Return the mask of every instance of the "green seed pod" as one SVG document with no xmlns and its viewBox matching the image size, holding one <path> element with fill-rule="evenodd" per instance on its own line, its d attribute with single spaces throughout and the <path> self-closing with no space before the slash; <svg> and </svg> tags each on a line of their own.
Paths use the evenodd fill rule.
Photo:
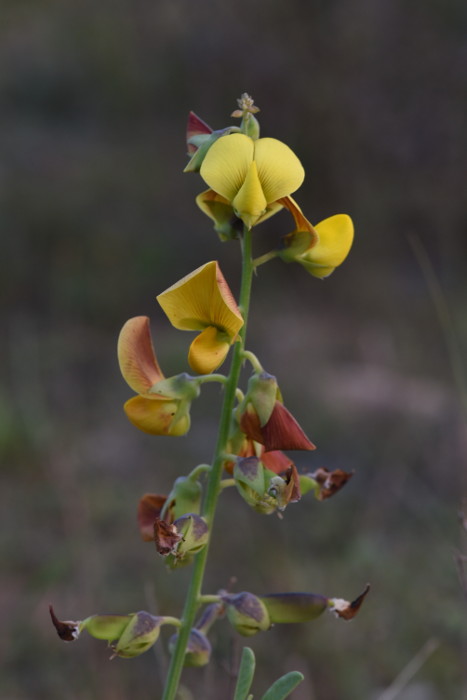
<svg viewBox="0 0 467 700">
<path fill-rule="evenodd" d="M 82 626 L 90 635 L 97 639 L 104 640 L 111 642 L 120 638 L 126 628 L 135 615 L 94 615 L 83 621 Z"/>
<path fill-rule="evenodd" d="M 270 626 L 270 619 L 267 608 L 260 598 L 248 592 L 242 592 L 234 595 L 228 595 L 222 598 L 223 602 L 227 605 L 227 616 L 230 622 L 237 631 L 244 636 L 251 636 L 259 632 L 268 630 Z"/>
<path fill-rule="evenodd" d="M 280 593 L 261 596 L 261 600 L 268 611 L 270 617 L 271 623 L 293 623 L 304 622 L 315 619 L 327 609 L 328 605 L 328 598 L 319 594 L 307 593 Z"/>
</svg>

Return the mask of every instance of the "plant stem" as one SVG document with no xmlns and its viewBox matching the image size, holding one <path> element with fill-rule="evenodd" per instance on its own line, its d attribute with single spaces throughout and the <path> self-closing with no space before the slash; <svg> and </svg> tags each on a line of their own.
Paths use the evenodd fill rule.
<svg viewBox="0 0 467 700">
<path fill-rule="evenodd" d="M 230 371 L 226 385 L 218 432 L 218 436 L 204 502 L 202 515 L 207 519 L 211 533 L 219 494 L 223 463 L 229 432 L 232 413 L 243 359 L 242 352 L 245 341 L 253 272 L 251 231 L 245 227 L 242 240 L 242 273 L 239 303 L 244 322 L 239 334 L 239 338 L 234 347 Z M 201 593 L 209 548 L 209 544 L 196 556 L 190 585 L 187 595 L 181 624 L 168 672 L 162 700 L 175 700 L 182 671 L 186 648 L 190 632 L 194 624 L 196 613 L 200 605 Z"/>
</svg>

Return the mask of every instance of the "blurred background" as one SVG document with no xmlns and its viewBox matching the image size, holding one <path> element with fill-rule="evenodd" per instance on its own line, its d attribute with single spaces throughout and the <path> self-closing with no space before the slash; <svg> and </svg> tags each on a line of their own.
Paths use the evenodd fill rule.
<svg viewBox="0 0 467 700">
<path fill-rule="evenodd" d="M 358 617 L 350 624 L 325 616 L 310 624 L 277 627 L 247 641 L 257 654 L 256 698 L 282 673 L 298 668 L 307 678 L 293 696 L 298 700 L 380 700 L 402 670 L 426 657 L 423 665 L 399 694 L 386 694 L 383 700 L 457 700 L 467 697 L 466 588 L 462 576 L 467 537 L 459 517 L 466 488 L 465 351 L 467 344 L 466 126 L 467 6 L 463 0 L 372 0 L 192 2 L 188 0 L 3 1 L 0 29 L 0 175 L 2 344 L 0 410 L 1 570 L 0 696 L 6 700 L 118 700 L 159 698 L 164 673 L 166 636 L 153 652 L 132 661 L 109 660 L 106 645 L 84 636 L 75 646 L 61 643 L 47 617 L 50 602 L 61 619 L 80 619 L 97 612 L 125 613 L 141 609 L 178 616 L 191 571 L 168 572 L 151 545 L 140 541 L 135 518 L 138 499 L 145 492 L 167 493 L 175 477 L 210 459 L 221 398 L 217 387 L 209 384 L 192 410 L 193 427 L 185 439 L 150 438 L 129 425 L 121 405 L 130 395 L 116 364 L 116 338 L 127 317 L 150 315 L 158 357 L 166 376 L 187 370 L 186 352 L 192 336 L 173 330 L 155 301 L 155 295 L 207 260 L 218 259 L 233 290 L 238 290 L 239 252 L 236 243 L 221 243 L 193 199 L 205 187 L 198 175 L 183 175 L 187 111 L 194 110 L 215 129 L 228 125 L 239 94 L 247 90 L 261 108 L 262 134 L 285 140 L 300 157 L 308 175 L 296 198 L 312 222 L 345 211 L 355 220 L 356 240 L 348 261 L 323 283 L 300 268 L 274 261 L 261 268 L 255 280 L 248 345 L 279 380 L 287 404 L 319 449 L 296 459 L 299 468 L 355 469 L 354 479 L 334 498 L 321 504 L 309 497 L 288 509 L 283 520 L 254 514 L 233 490 L 223 495 L 204 590 L 213 592 L 237 576 L 236 589 L 258 593 L 300 590 L 353 599 L 369 581 L 373 589 Z M 222 621 L 213 631 L 214 657 L 207 669 L 187 672 L 183 680 L 197 700 L 232 697 L 232 679 L 244 641 Z M 282 213 L 255 230 L 255 256 L 269 251 L 291 227 L 291 218 Z"/>
</svg>

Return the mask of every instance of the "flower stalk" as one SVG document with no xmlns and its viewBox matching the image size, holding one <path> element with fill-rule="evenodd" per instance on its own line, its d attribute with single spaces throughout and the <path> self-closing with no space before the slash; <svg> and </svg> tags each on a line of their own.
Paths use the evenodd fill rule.
<svg viewBox="0 0 467 700">
<path fill-rule="evenodd" d="M 252 231 L 245 226 L 241 240 L 242 260 L 242 271 L 239 304 L 244 323 L 239 332 L 239 340 L 234 346 L 230 371 L 226 383 L 217 440 L 207 486 L 206 495 L 201 514 L 207 521 L 212 531 L 220 488 L 224 457 L 229 435 L 230 422 L 243 360 L 243 349 L 245 342 L 253 273 L 252 246 Z M 168 672 L 162 700 L 175 700 L 181 675 L 190 632 L 194 624 L 196 614 L 200 605 L 202 588 L 209 550 L 209 544 L 196 556 L 190 585 L 188 590 L 180 628 Z"/>
</svg>

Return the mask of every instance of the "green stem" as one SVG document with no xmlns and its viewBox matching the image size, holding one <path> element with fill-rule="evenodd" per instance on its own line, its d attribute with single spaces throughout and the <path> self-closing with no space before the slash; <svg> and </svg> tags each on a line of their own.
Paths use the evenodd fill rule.
<svg viewBox="0 0 467 700">
<path fill-rule="evenodd" d="M 211 382 L 218 382 L 224 384 L 228 383 L 228 377 L 221 374 L 207 374 L 209 375 L 204 375 L 196 378 L 199 385 Z"/>
<path fill-rule="evenodd" d="M 259 266 L 277 257 L 279 252 L 278 250 L 273 250 L 261 256 L 260 256 L 253 261 L 253 265 L 255 269 Z"/>
<path fill-rule="evenodd" d="M 215 452 L 209 477 L 202 515 L 207 519 L 212 534 L 213 524 L 220 488 L 224 457 L 229 434 L 231 418 L 243 359 L 242 350 L 244 346 L 249 308 L 253 271 L 251 231 L 245 227 L 242 242 L 242 275 L 239 302 L 240 310 L 244 319 L 244 324 L 239 334 L 239 342 L 235 342 L 229 376 L 226 384 Z M 162 700 L 175 700 L 182 671 L 187 643 L 198 610 L 209 548 L 209 544 L 196 556 L 190 585 L 187 595 L 180 629 L 168 672 Z"/>
<path fill-rule="evenodd" d="M 257 357 L 250 351 L 244 350 L 242 353 L 243 358 L 249 361 L 253 368 L 255 372 L 260 373 L 264 371 L 262 366 Z"/>
</svg>

